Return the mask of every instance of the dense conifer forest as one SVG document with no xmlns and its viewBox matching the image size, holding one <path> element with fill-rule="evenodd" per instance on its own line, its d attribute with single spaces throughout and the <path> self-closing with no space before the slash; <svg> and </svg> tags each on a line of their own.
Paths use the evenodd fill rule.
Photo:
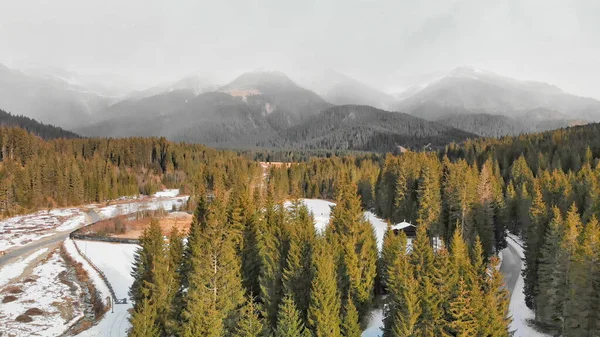
<svg viewBox="0 0 600 337">
<path fill-rule="evenodd" d="M 199 196 L 205 189 L 205 185 L 219 176 L 228 187 L 237 179 L 255 180 L 261 175 L 259 165 L 231 152 L 213 150 L 204 146 L 170 142 L 162 138 L 90 139 L 66 139 L 62 138 L 46 141 L 22 129 L 1 127 L 0 132 L 0 212 L 4 216 L 47 207 L 71 205 L 109 200 L 122 196 L 132 196 L 140 194 L 152 194 L 162 186 L 180 189 L 184 192 Z"/>
<path fill-rule="evenodd" d="M 129 295 L 134 303 L 131 336 L 359 336 L 377 295 L 385 295 L 384 336 L 509 336 L 508 297 L 497 269 L 496 253 L 506 247 L 506 231 L 522 237 L 525 248 L 524 273 L 526 304 L 535 311 L 535 325 L 555 336 L 594 336 L 599 330 L 600 228 L 598 224 L 600 171 L 600 126 L 595 124 L 543 133 L 496 139 L 478 139 L 450 145 L 440 152 L 410 152 L 382 156 L 364 154 L 308 158 L 304 161 L 270 169 L 264 180 L 258 164 L 232 152 L 211 150 L 202 146 L 173 143 L 159 138 L 42 140 L 20 129 L 0 128 L 2 189 L 0 197 L 3 212 L 7 214 L 49 205 L 95 201 L 153 190 L 162 185 L 181 188 L 191 194 L 195 213 L 190 233 L 164 233 L 153 223 L 144 234 L 132 273 L 135 279 Z M 391 223 L 407 220 L 417 225 L 417 238 L 409 245 L 405 237 L 388 230 L 380 253 L 371 226 L 362 216 L 363 209 L 371 209 Z M 325 232 L 315 232 L 312 216 L 300 201 L 301 197 L 319 198 L 337 201 Z M 442 246 L 431 244 L 438 237 Z"/>
<path fill-rule="evenodd" d="M 7 127 L 20 127 L 44 139 L 67 138 L 78 138 L 78 135 L 70 131 L 68 131 L 56 126 L 44 124 L 25 116 L 15 115 L 0 109 L 0 125 Z"/>
<path fill-rule="evenodd" d="M 480 245 L 486 259 L 506 246 L 505 231 L 509 231 L 523 238 L 525 247 L 525 292 L 527 305 L 534 310 L 538 327 L 556 336 L 592 336 L 599 331 L 600 309 L 599 283 L 600 273 L 597 262 L 600 258 L 598 215 L 600 211 L 600 201 L 598 187 L 600 183 L 600 124 L 587 125 L 537 134 L 491 139 L 470 140 L 460 144 L 452 144 L 440 153 L 406 153 L 399 155 L 388 155 L 382 159 L 364 157 L 330 158 L 318 158 L 284 169 L 276 169 L 272 175 L 283 187 L 277 192 L 308 197 L 332 198 L 335 193 L 335 176 L 342 171 L 348 172 L 356 184 L 364 207 L 372 208 L 382 216 L 394 222 L 407 220 L 427 228 L 429 235 L 441 237 L 452 246 L 452 239 L 458 231 L 472 251 Z"/>
</svg>

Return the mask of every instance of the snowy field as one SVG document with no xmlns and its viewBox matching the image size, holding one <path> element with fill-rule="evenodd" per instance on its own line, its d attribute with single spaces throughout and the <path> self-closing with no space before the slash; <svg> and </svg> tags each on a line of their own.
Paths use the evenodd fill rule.
<svg viewBox="0 0 600 337">
<path fill-rule="evenodd" d="M 0 289 L 1 296 L 5 301 L 8 296 L 14 296 L 11 301 L 0 305 L 0 336 L 59 336 L 72 324 L 82 317 L 84 312 L 80 299 L 81 289 L 77 283 L 68 284 L 60 280 L 59 275 L 67 268 L 65 262 L 57 251 L 54 251 L 49 259 L 38 265 L 27 278 Z M 20 322 L 16 320 L 17 317 L 28 312 L 32 322 Z M 47 250 L 39 251 L 33 255 L 40 255 Z M 37 315 L 33 310 L 39 309 Z"/>
<path fill-rule="evenodd" d="M 513 320 L 510 327 L 511 332 L 515 330 L 514 337 L 543 337 L 550 336 L 537 331 L 526 323 L 534 318 L 534 313 L 525 305 L 524 286 L 524 280 L 522 274 L 520 273 L 511 298 L 509 310 Z M 519 238 L 513 235 L 509 234 L 507 240 L 508 244 L 518 252 L 520 259 L 524 259 L 524 254 L 522 242 Z M 522 264 L 522 268 L 524 268 L 524 264 Z"/>
<path fill-rule="evenodd" d="M 42 255 L 47 252 L 48 248 L 42 248 L 28 256 L 20 259 L 13 263 L 6 265 L 0 269 L 0 286 L 3 286 L 9 283 L 10 280 L 18 277 L 22 274 L 29 264 L 30 264 L 35 260 Z"/>
<path fill-rule="evenodd" d="M 22 246 L 32 242 L 52 235 L 58 232 L 64 232 L 71 231 L 86 224 L 88 220 L 86 213 L 78 208 L 59 208 L 41 211 L 35 213 L 13 217 L 0 221 L 0 251 Z M 174 207 L 179 208 L 188 200 L 189 196 L 176 196 L 180 194 L 178 189 L 169 189 L 155 193 L 152 197 L 144 199 L 140 197 L 126 198 L 119 198 L 122 203 L 102 207 L 93 203 L 84 207 L 94 209 L 102 219 L 113 217 L 120 215 L 134 213 L 138 211 L 163 209 L 170 210 Z"/>
<path fill-rule="evenodd" d="M 103 271 L 115 291 L 117 298 L 128 298 L 128 291 L 134 279 L 130 276 L 135 251 L 138 247 L 137 245 L 75 240 L 74 242 L 79 248 L 95 265 Z M 127 304 L 118 304 L 114 305 L 114 312 L 109 311 L 99 323 L 78 336 L 105 336 L 116 337 L 127 336 L 126 332 L 130 325 L 128 319 L 129 313 L 126 311 L 132 307 L 130 302 Z M 109 296 L 108 289 L 105 286 L 96 288 L 103 292 L 103 297 Z M 83 265 L 90 274 L 98 275 L 87 263 Z"/>
<path fill-rule="evenodd" d="M 126 203 L 116 204 L 98 208 L 95 208 L 96 213 L 103 219 L 115 217 L 121 215 L 133 213 L 140 211 L 164 209 L 168 211 L 174 207 L 179 208 L 188 200 L 189 196 L 174 197 L 170 196 L 160 196 L 150 199 Z"/>
<path fill-rule="evenodd" d="M 0 221 L 0 251 L 10 249 L 18 246 L 22 246 L 36 240 L 52 235 L 54 231 L 65 231 L 72 230 L 86 223 L 86 214 L 78 208 L 61 208 L 47 211 L 41 211 L 34 213 L 10 218 Z"/>
</svg>

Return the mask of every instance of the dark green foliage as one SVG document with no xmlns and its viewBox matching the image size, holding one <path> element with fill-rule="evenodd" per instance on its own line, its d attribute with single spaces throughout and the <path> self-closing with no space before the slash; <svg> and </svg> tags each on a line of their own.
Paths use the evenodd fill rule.
<svg viewBox="0 0 600 337">
<path fill-rule="evenodd" d="M 47 140 L 59 138 L 80 138 L 80 136 L 74 133 L 52 125 L 44 124 L 25 116 L 17 115 L 13 115 L 10 113 L 0 109 L 0 125 L 4 127 L 18 127 L 26 130 L 29 132 Z"/>
<path fill-rule="evenodd" d="M 283 131 L 263 144 L 280 148 L 374 151 L 379 152 L 396 152 L 398 146 L 420 150 L 427 145 L 439 148 L 450 142 L 464 140 L 475 135 L 437 123 L 431 122 L 406 114 L 381 110 L 368 106 L 345 105 L 330 108 L 321 112 L 313 118 L 301 124 Z"/>
</svg>

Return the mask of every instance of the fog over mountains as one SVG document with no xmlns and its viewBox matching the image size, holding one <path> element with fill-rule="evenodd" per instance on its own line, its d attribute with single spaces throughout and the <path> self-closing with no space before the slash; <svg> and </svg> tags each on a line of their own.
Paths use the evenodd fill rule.
<svg viewBox="0 0 600 337">
<path fill-rule="evenodd" d="M 229 83 L 221 84 L 202 74 L 195 74 L 170 83 L 154 86 L 146 90 L 123 93 L 122 88 L 77 79 L 76 74 L 51 70 L 22 71 L 0 66 L 0 107 L 7 111 L 72 130 L 83 136 L 125 137 L 130 136 L 163 136 L 173 140 L 195 142 L 224 147 L 270 147 L 348 149 L 390 151 L 398 146 L 421 147 L 430 143 L 436 146 L 477 136 L 497 137 L 552 129 L 591 122 L 600 121 L 600 102 L 594 99 L 572 95 L 551 84 L 513 79 L 472 67 L 461 67 L 427 82 L 416 84 L 403 93 L 389 94 L 334 70 L 291 78 L 279 71 L 254 71 L 243 73 Z"/>
</svg>

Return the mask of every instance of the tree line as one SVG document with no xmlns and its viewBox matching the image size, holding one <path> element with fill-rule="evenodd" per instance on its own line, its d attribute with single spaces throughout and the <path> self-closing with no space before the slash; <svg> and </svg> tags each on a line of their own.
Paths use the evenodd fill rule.
<svg viewBox="0 0 600 337">
<path fill-rule="evenodd" d="M 0 127 L 0 212 L 3 217 L 47 207 L 54 207 L 110 200 L 118 197 L 142 194 L 151 194 L 161 187 L 180 188 L 183 192 L 198 195 L 213 183 L 216 177 L 225 181 L 228 187 L 234 181 L 242 179 L 258 182 L 261 174 L 260 166 L 232 152 L 215 150 L 199 145 L 169 142 L 163 138 L 89 139 L 66 139 L 62 138 L 46 141 L 20 128 Z"/>
</svg>

